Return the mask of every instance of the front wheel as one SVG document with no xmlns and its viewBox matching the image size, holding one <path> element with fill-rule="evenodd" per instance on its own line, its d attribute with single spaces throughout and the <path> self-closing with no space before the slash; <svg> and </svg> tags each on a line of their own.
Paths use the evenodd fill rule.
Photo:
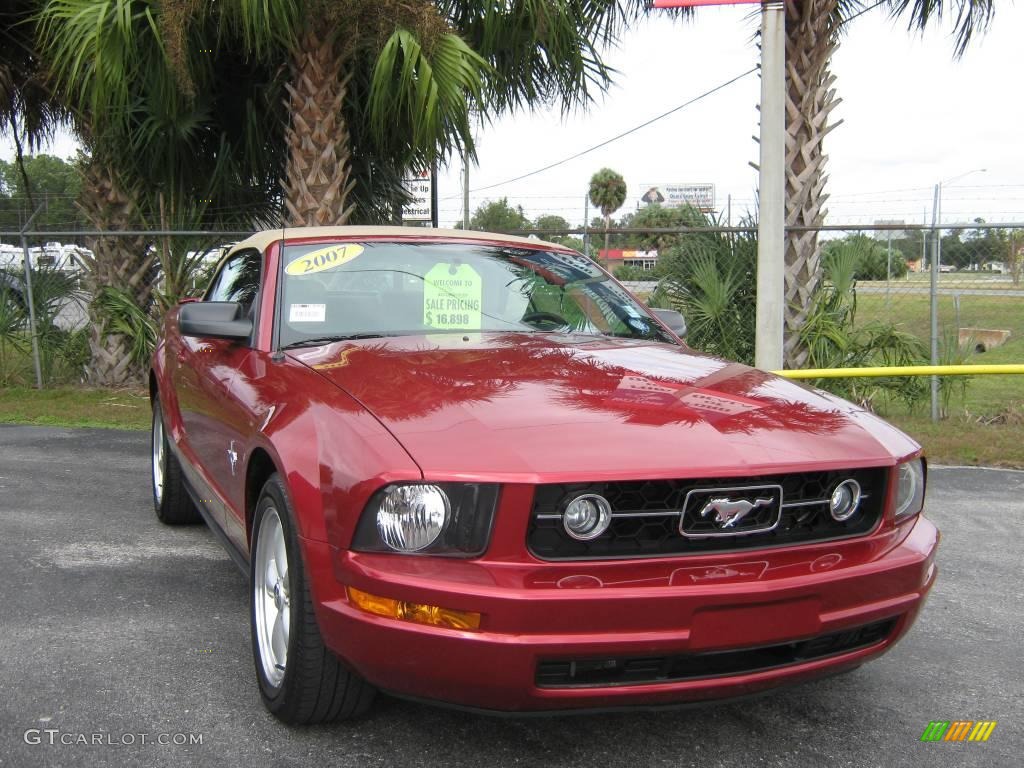
<svg viewBox="0 0 1024 768">
<path fill-rule="evenodd" d="M 373 701 L 374 689 L 354 672 L 346 669 L 324 644 L 317 623 L 302 561 L 291 508 L 283 482 L 275 473 L 264 485 L 254 515 L 251 566 L 251 635 L 256 671 L 263 702 L 272 714 L 288 724 L 310 724 L 339 721 L 364 713 Z"/>
<path fill-rule="evenodd" d="M 171 450 L 165 430 L 159 399 L 155 399 L 153 405 L 151 439 L 151 464 L 152 492 L 155 511 L 159 520 L 168 525 L 178 525 L 201 522 L 201 517 L 187 492 L 180 463 Z"/>
</svg>

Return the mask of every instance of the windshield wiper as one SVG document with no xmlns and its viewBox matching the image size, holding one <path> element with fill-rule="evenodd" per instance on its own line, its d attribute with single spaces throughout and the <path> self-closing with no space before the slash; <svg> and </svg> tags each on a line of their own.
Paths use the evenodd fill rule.
<svg viewBox="0 0 1024 768">
<path fill-rule="evenodd" d="M 360 333 L 316 337 L 294 341 L 279 348 L 282 350 L 349 340 L 377 338 L 396 335 L 382 332 L 364 332 Z"/>
</svg>

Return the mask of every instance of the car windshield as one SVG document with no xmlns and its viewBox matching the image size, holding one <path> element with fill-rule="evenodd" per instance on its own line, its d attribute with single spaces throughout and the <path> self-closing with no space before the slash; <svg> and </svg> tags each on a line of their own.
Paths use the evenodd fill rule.
<svg viewBox="0 0 1024 768">
<path fill-rule="evenodd" d="M 333 339 L 471 332 L 532 332 L 569 333 L 673 341 L 624 290 L 583 255 L 499 245 L 452 243 L 402 243 L 369 241 L 285 246 L 282 262 L 283 292 L 278 318 L 281 347 L 312 344 Z"/>
</svg>

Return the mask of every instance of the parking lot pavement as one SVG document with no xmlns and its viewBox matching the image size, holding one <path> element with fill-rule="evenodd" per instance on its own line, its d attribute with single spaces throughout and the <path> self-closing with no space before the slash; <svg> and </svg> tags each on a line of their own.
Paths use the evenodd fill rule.
<svg viewBox="0 0 1024 768">
<path fill-rule="evenodd" d="M 915 629 L 889 655 L 850 674 L 737 703 L 684 710 L 501 720 L 385 698 L 360 722 L 329 727 L 287 728 L 271 718 L 260 704 L 250 655 L 246 582 L 204 526 L 171 529 L 156 522 L 149 498 L 148 435 L 142 433 L 0 426 L 0 547 L 6 596 L 0 616 L 0 760 L 1 766 L 255 765 L 414 766 L 630 766 L 975 766 L 1020 765 L 1024 727 L 1021 684 L 1024 473 L 967 469 L 934 469 L 929 478 L 929 514 L 943 530 L 939 581 Z M 930 720 L 997 720 L 988 743 L 920 743 L 919 738 Z M 199 737 L 202 744 L 172 744 Z"/>
</svg>

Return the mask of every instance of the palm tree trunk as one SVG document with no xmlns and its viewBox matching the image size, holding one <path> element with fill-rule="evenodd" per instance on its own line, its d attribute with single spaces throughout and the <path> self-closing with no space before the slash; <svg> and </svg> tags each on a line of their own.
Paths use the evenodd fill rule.
<svg viewBox="0 0 1024 768">
<path fill-rule="evenodd" d="M 356 182 L 351 177 L 351 155 L 350 136 L 342 111 L 351 74 L 342 74 L 348 59 L 326 25 L 308 21 L 296 48 L 291 53 L 291 82 L 287 84 L 289 116 L 286 137 L 288 152 L 283 188 L 288 221 L 293 226 L 345 225 L 354 207 L 346 202 Z"/>
<path fill-rule="evenodd" d="M 604 243 L 605 259 L 607 264 L 609 246 L 609 233 L 608 231 L 610 227 L 610 214 L 605 214 L 605 230 Z"/>
<path fill-rule="evenodd" d="M 834 78 L 830 70 L 831 57 L 837 46 L 837 0 L 800 0 L 786 5 L 786 105 L 787 113 L 786 158 L 786 226 L 820 226 L 825 220 L 828 195 L 823 192 L 827 179 L 825 168 L 828 159 L 823 150 L 823 138 L 840 123 L 829 124 L 829 114 L 840 101 L 835 97 Z M 820 283 L 820 250 L 817 231 L 787 233 L 785 249 L 785 324 L 784 355 L 786 368 L 799 368 L 807 362 L 808 352 L 800 342 L 799 332 L 806 320 L 812 299 Z"/>
<path fill-rule="evenodd" d="M 88 239 L 87 244 L 95 255 L 86 264 L 85 289 L 94 300 L 104 288 L 113 287 L 126 291 L 140 307 L 148 307 L 152 298 L 151 269 L 157 254 L 149 250 L 143 237 L 98 237 Z M 141 218 L 132 191 L 122 185 L 115 171 L 108 165 L 94 160 L 85 170 L 79 207 L 93 227 L 100 230 L 136 230 L 141 228 Z M 143 373 L 132 364 L 129 338 L 108 331 L 108 320 L 99 310 L 93 300 L 89 306 L 90 332 L 90 361 L 87 376 L 90 383 L 99 386 L 121 386 L 141 382 Z"/>
</svg>

